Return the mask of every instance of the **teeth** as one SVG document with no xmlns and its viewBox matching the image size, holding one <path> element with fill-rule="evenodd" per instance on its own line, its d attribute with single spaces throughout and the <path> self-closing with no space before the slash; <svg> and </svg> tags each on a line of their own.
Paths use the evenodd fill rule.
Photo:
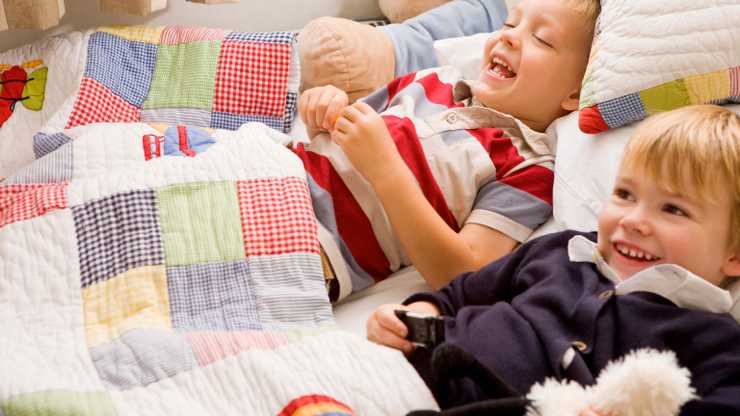
<svg viewBox="0 0 740 416">
<path fill-rule="evenodd" d="M 492 61 L 493 62 L 501 65 L 505 67 L 511 71 L 514 72 L 512 68 L 507 65 L 504 61 L 497 57 L 494 57 Z"/>
<path fill-rule="evenodd" d="M 636 251 L 635 249 L 630 249 L 624 246 L 618 244 L 616 246 L 617 250 L 626 256 L 635 257 L 640 259 L 644 258 L 645 260 L 650 261 L 658 258 L 646 253 Z"/>
</svg>

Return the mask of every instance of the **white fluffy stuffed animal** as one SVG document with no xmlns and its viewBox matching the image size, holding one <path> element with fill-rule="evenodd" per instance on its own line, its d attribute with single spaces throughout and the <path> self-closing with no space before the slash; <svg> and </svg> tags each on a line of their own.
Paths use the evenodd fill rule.
<svg viewBox="0 0 740 416">
<path fill-rule="evenodd" d="M 682 405 L 696 397 L 694 389 L 690 385 L 690 373 L 687 369 L 679 367 L 675 354 L 671 351 L 660 352 L 652 349 L 641 349 L 609 364 L 599 375 L 594 386 L 585 388 L 574 382 L 558 382 L 549 378 L 543 385 L 535 384 L 526 397 L 532 401 L 532 406 L 528 410 L 527 416 L 576 416 L 589 407 L 601 414 L 612 416 L 660 416 L 677 415 Z"/>
</svg>

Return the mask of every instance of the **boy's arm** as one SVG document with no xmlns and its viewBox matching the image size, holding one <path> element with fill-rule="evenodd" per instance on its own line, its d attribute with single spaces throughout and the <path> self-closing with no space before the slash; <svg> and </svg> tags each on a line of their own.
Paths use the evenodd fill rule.
<svg viewBox="0 0 740 416">
<path fill-rule="evenodd" d="M 404 162 L 391 138 L 383 121 L 372 108 L 363 103 L 357 103 L 342 110 L 331 137 L 342 149 L 352 164 L 373 187 L 402 246 L 417 269 L 433 288 L 439 289 L 460 273 L 478 269 L 512 251 L 517 244 L 516 240 L 494 229 L 476 224 L 467 224 L 458 234 L 446 224 L 426 199 Z"/>
</svg>

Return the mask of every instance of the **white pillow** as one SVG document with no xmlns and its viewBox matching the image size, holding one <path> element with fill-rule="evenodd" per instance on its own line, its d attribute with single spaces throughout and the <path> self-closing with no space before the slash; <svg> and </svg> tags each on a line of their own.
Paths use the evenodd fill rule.
<svg viewBox="0 0 740 416">
<path fill-rule="evenodd" d="M 472 80 L 476 80 L 480 72 L 480 65 L 486 40 L 490 37 L 491 33 L 481 33 L 463 37 L 450 38 L 434 41 L 434 47 L 441 66 L 451 65 L 461 71 L 465 79 Z"/>
</svg>

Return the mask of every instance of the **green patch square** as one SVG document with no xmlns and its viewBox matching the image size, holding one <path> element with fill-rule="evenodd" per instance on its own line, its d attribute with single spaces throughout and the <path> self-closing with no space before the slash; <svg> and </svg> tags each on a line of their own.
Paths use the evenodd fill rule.
<svg viewBox="0 0 740 416">
<path fill-rule="evenodd" d="M 593 73 L 589 73 L 584 79 L 582 83 L 582 87 L 580 95 L 580 101 L 579 110 L 597 105 L 593 88 L 594 81 L 593 78 Z"/>
<path fill-rule="evenodd" d="M 212 109 L 216 75 L 221 42 L 222 41 L 201 41 L 175 45 L 159 45 L 157 52 L 154 74 L 148 94 L 142 106 L 143 109 L 171 108 L 199 108 L 208 110 Z"/>
<path fill-rule="evenodd" d="M 683 79 L 680 79 L 667 83 L 639 92 L 640 96 L 649 116 L 691 105 L 691 101 Z"/>
<path fill-rule="evenodd" d="M 52 390 L 48 391 L 22 394 L 0 402 L 0 406 L 7 416 L 116 416 L 117 412 L 107 392 L 103 391 L 91 391 Z"/>
<path fill-rule="evenodd" d="M 197 264 L 245 259 L 246 257 L 236 182 L 225 181 L 221 182 L 205 182 L 171 185 L 157 190 L 157 200 L 160 212 L 165 254 L 165 262 L 168 267 L 193 265 Z"/>
</svg>

